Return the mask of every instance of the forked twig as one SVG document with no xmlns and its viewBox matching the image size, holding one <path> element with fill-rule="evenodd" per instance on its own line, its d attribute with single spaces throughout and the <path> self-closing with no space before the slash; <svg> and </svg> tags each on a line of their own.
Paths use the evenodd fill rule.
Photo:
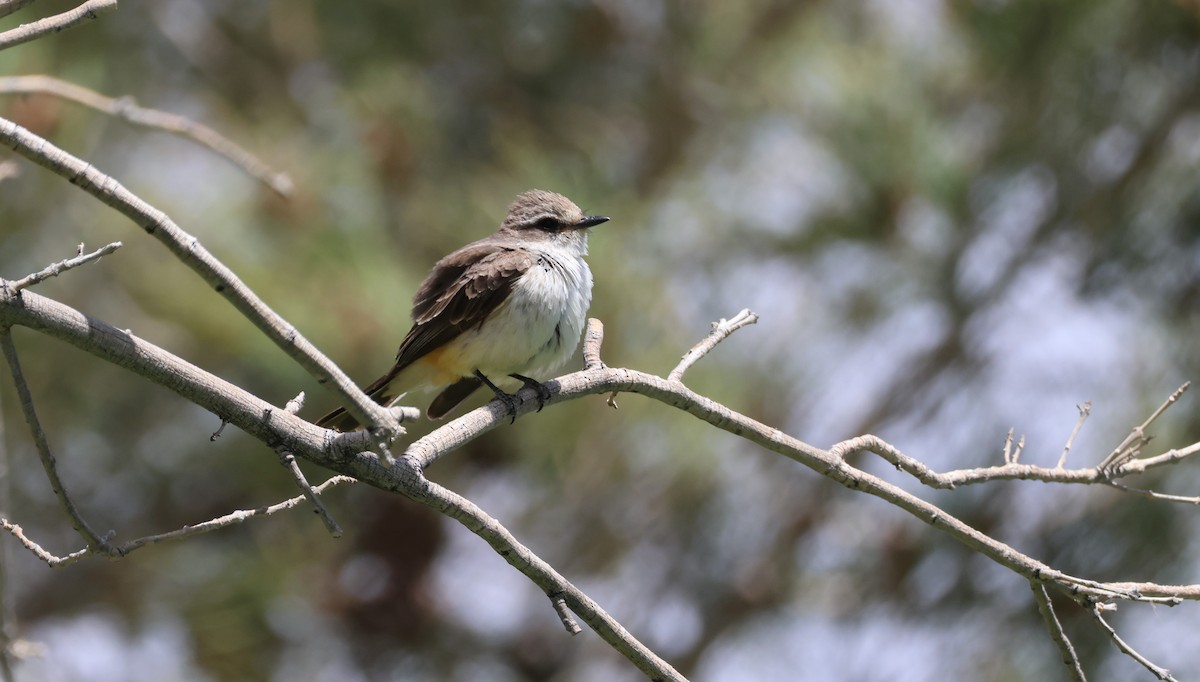
<svg viewBox="0 0 1200 682">
<path fill-rule="evenodd" d="M 289 472 L 304 495 L 314 507 L 314 511 L 320 516 L 329 533 L 336 539 L 342 537 L 344 531 L 330 513 L 321 500 L 319 495 L 311 485 L 300 468 L 294 454 L 278 448 L 277 452 L 283 465 Z M 284 411 L 293 415 L 297 414 L 304 405 L 305 393 L 302 391 L 285 405 Z"/>
<path fill-rule="evenodd" d="M 722 319 L 712 324 L 712 330 L 709 335 L 694 346 L 682 356 L 680 363 L 673 369 L 667 377 L 668 381 L 681 382 L 685 372 L 714 348 L 720 342 L 739 329 L 757 322 L 759 316 L 748 309 L 744 309 L 728 320 Z"/>
<path fill-rule="evenodd" d="M 1190 381 L 1183 384 L 1177 389 L 1140 425 L 1134 428 L 1126 437 L 1099 465 L 1099 469 L 1111 471 L 1136 456 L 1140 448 L 1151 440 L 1146 435 L 1146 429 L 1184 394 L 1190 386 Z"/>
<path fill-rule="evenodd" d="M 1060 469 L 1064 469 L 1068 454 L 1074 442 L 1084 423 L 1090 414 L 1092 404 L 1090 400 L 1081 405 L 1076 405 L 1079 412 L 1079 418 L 1074 427 L 1066 443 L 1055 468 Z"/>
<path fill-rule="evenodd" d="M 48 279 L 112 253 L 122 247 L 122 242 L 113 242 L 91 253 L 83 254 L 83 244 L 78 245 L 77 256 L 54 263 L 40 271 L 29 275 L 21 279 L 8 283 L 9 289 L 15 293 Z"/>
<path fill-rule="evenodd" d="M 217 518 L 164 533 L 142 537 L 120 545 L 114 551 L 116 555 L 123 556 L 148 545 L 180 540 L 241 523 L 262 516 L 268 516 L 297 507 L 308 499 L 305 495 L 300 495 L 270 506 L 244 510 L 238 510 Z M 11 534 L 36 556 L 52 567 L 70 564 L 95 553 L 87 548 L 82 549 L 61 557 L 52 554 L 27 537 L 18 525 L 11 523 L 8 519 L 0 518 L 0 526 Z M 341 484 L 350 484 L 358 482 L 352 476 L 337 475 L 312 489 L 319 495 L 329 488 Z"/>
</svg>

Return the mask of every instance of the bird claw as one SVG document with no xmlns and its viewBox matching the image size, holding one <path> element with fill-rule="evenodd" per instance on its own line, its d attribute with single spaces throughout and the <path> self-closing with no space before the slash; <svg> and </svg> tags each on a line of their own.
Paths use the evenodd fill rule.
<svg viewBox="0 0 1200 682">
<path fill-rule="evenodd" d="M 514 394 L 501 391 L 495 393 L 496 399 L 504 403 L 507 413 L 510 417 L 510 424 L 514 424 L 517 413 L 519 402 Z"/>
<path fill-rule="evenodd" d="M 544 384 L 533 379 L 522 375 L 513 373 L 509 376 L 522 382 L 525 388 L 529 388 L 535 391 L 538 404 L 537 412 L 541 411 L 551 396 L 550 390 Z"/>
</svg>

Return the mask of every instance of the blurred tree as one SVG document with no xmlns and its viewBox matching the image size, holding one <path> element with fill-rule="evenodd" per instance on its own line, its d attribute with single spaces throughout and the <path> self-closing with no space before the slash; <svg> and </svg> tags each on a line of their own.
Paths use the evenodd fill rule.
<svg viewBox="0 0 1200 682">
<path fill-rule="evenodd" d="M 0 98 L 0 113 L 91 162 L 170 214 L 352 375 L 367 380 L 384 368 L 407 326 L 410 294 L 436 257 L 493 229 L 513 194 L 534 186 L 562 192 L 615 219 L 591 240 L 597 284 L 592 314 L 606 322 L 608 363 L 664 372 L 711 320 L 751 306 L 763 322 L 724 345 L 689 374 L 694 389 L 814 444 L 872 431 L 941 470 L 995 463 L 1008 427 L 1027 434 L 1026 460 L 1052 466 L 1085 398 L 1096 406 L 1071 455 L 1076 464 L 1096 462 L 1180 382 L 1199 378 L 1200 203 L 1194 173 L 1200 158 L 1200 49 L 1196 3 L 1003 0 L 656 2 L 345 3 L 326 0 L 164 0 L 137 4 L 76 30 L 0 52 L 0 75 L 46 73 L 210 124 L 296 178 L 296 196 L 285 202 L 205 151 L 42 95 Z M 569 402 L 491 434 L 437 465 L 431 475 L 486 508 L 687 675 L 703 680 L 1050 679 L 1062 674 L 1024 584 L 906 517 L 659 405 L 626 395 L 615 413 L 597 399 Z M 172 679 L 622 680 L 640 677 L 594 637 L 565 638 L 541 595 L 473 536 L 418 507 L 366 488 L 327 495 L 348 536 L 336 542 L 307 516 L 277 517 L 116 563 L 88 563 L 54 574 L 28 555 L 12 557 L 20 626 L 51 653 L 21 664 L 26 679 Z M 132 537 L 279 500 L 295 488 L 257 443 L 233 433 L 210 445 L 211 414 L 57 343 L 40 344 L 22 357 L 69 483 L 97 526 Z M 14 278 L 67 256 L 77 243 L 127 242 L 115 258 L 41 285 L 39 292 L 108 319 L 278 404 L 305 389 L 311 417 L 332 404 L 326 393 L 152 241 L 54 176 L 29 166 L 0 183 L 0 273 Z M 927 496 L 978 527 L 1061 569 L 1108 579 L 1197 583 L 1197 522 L 1187 508 L 1103 492 L 1013 482 Z M 27 531 L 62 552 L 77 544 L 58 513 L 5 384 L 0 393 L 12 465 L 12 508 Z M 1184 680 L 1200 671 L 1189 611 L 1121 613 L 1121 634 Z M 1107 680 L 1146 674 L 1069 607 L 1062 615 L 1088 670 Z M 1163 447 L 1200 440 L 1200 418 L 1178 410 L 1159 427 Z M 1172 493 L 1196 495 L 1200 475 L 1188 464 L 1145 482 Z M 61 12 L 73 2 L 43 0 L 19 14 Z"/>
</svg>

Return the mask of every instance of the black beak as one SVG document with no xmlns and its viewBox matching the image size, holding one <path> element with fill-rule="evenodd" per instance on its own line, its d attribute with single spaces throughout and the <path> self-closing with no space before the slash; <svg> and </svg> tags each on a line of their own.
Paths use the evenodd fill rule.
<svg viewBox="0 0 1200 682">
<path fill-rule="evenodd" d="M 608 221 L 610 217 L 604 216 L 586 216 L 579 221 L 576 225 L 579 228 L 589 228 L 603 223 Z"/>
</svg>

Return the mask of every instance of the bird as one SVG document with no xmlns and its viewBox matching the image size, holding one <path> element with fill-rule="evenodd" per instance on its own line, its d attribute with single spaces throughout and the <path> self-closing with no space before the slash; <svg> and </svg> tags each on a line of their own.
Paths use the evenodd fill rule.
<svg viewBox="0 0 1200 682">
<path fill-rule="evenodd" d="M 593 278 L 586 261 L 589 229 L 608 221 L 609 217 L 587 215 L 566 196 L 535 188 L 517 195 L 495 233 L 460 248 L 438 261 L 420 285 L 412 301 L 412 326 L 400 344 L 392 368 L 362 390 L 378 403 L 389 407 L 410 391 L 426 388 L 441 389 L 426 411 L 428 418 L 440 419 L 482 386 L 488 386 L 503 403 L 515 422 L 516 398 L 496 385 L 491 377 L 511 377 L 536 391 L 540 410 L 549 396 L 548 388 L 528 375 L 543 376 L 561 366 L 578 348 L 591 299 Z M 344 432 L 360 428 L 358 421 L 341 407 L 318 419 L 316 425 Z"/>
</svg>

